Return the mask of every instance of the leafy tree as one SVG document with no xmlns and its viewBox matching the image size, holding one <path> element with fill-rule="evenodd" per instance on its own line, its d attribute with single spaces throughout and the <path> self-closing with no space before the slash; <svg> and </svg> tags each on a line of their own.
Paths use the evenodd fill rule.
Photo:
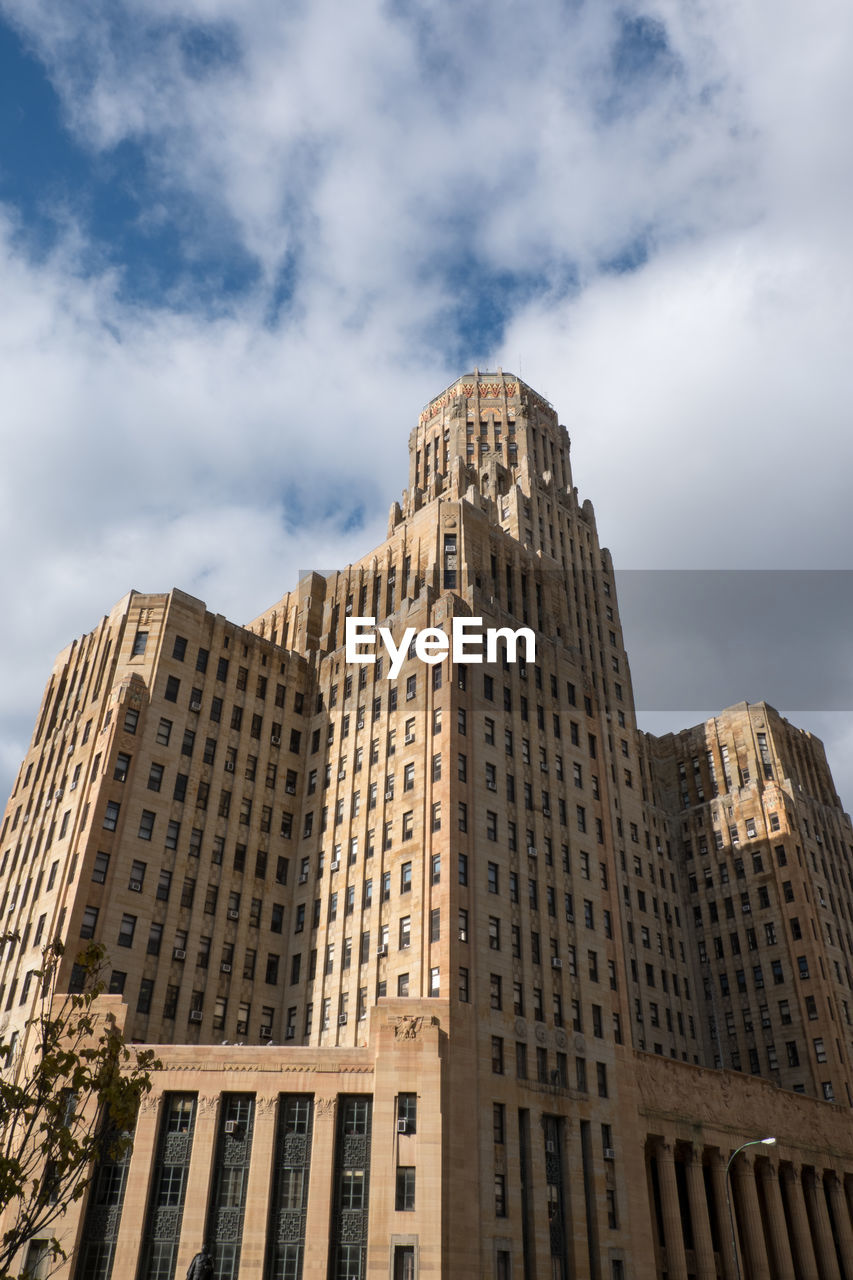
<svg viewBox="0 0 853 1280">
<path fill-rule="evenodd" d="M 40 984 L 36 1010 L 20 1038 L 0 1039 L 0 1206 L 4 1207 L 4 1227 L 0 1241 L 0 1280 L 11 1280 L 14 1258 L 29 1241 L 44 1237 L 69 1206 L 82 1197 L 102 1156 L 118 1157 L 130 1146 L 140 1100 L 151 1089 L 150 1071 L 160 1066 L 152 1051 L 129 1049 L 113 1015 L 98 1008 L 98 997 L 104 993 L 105 952 L 102 945 L 91 942 L 77 958 L 76 976 L 82 979 L 79 992 L 57 992 L 57 975 L 64 948 L 58 939 L 43 948 L 41 966 L 27 981 Z M 55 1236 L 49 1242 L 47 1254 L 54 1261 L 67 1256 Z M 3 943 L 17 941 L 17 935 L 6 934 Z"/>
</svg>

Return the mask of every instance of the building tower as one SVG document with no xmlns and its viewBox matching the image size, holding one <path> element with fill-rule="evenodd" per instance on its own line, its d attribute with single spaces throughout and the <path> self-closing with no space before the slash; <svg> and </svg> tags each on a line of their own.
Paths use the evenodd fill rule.
<svg viewBox="0 0 853 1280">
<path fill-rule="evenodd" d="M 244 628 L 182 593 L 126 595 L 98 627 L 59 655 L 0 831 L 0 915 L 18 937 L 0 956 L 0 1031 L 24 1050 L 41 945 L 55 936 L 67 944 L 61 981 L 75 989 L 77 939 L 102 940 L 110 958 L 109 992 L 123 1000 L 128 1037 L 157 1046 L 174 1073 L 198 1060 L 223 1074 L 222 1131 L 208 1130 L 207 1160 L 217 1163 L 233 1132 L 261 1133 L 244 1075 L 273 1060 L 285 1071 L 373 1072 L 372 1115 L 345 1090 L 323 1148 L 319 1111 L 292 1089 L 267 1116 L 299 1115 L 327 1174 L 326 1211 L 307 1198 L 275 1248 L 264 1215 L 243 1197 L 242 1242 L 218 1245 L 217 1275 L 377 1277 L 412 1280 L 419 1266 L 450 1276 L 648 1277 L 686 1274 L 685 1248 L 708 1280 L 713 1254 L 730 1270 L 717 1172 L 727 1133 L 697 1136 L 715 1116 L 666 1109 L 685 1081 L 729 1068 L 766 1076 L 784 1089 L 850 1104 L 851 835 L 818 744 L 762 704 L 733 708 L 708 725 L 656 740 L 639 733 L 610 556 L 572 482 L 568 433 L 549 404 L 512 374 L 474 372 L 429 402 L 409 440 L 409 487 L 391 509 L 385 543 L 333 574 L 312 573 Z M 147 1243 L 126 1235 L 90 1247 L 83 1224 L 75 1280 L 106 1279 L 120 1264 L 169 1280 L 194 1252 L 189 1229 L 215 1234 L 223 1212 L 222 1186 L 193 1171 L 207 1217 L 192 1207 L 161 1241 L 149 1178 L 173 1134 L 197 1124 L 185 1075 L 175 1074 L 130 1175 Z M 417 633 L 472 619 L 499 633 L 494 660 L 426 663 L 415 648 Z M 385 1182 L 374 1172 L 368 1218 L 367 1167 L 345 1165 L 350 1137 L 378 1139 L 380 1115 L 397 1125 Z M 739 1201 L 744 1247 L 760 1260 L 748 1179 Z M 347 658 L 347 624 L 374 636 L 369 663 Z M 264 1206 L 285 1184 L 250 1168 Z M 734 1105 L 733 1134 L 767 1102 Z M 400 648 L 395 663 L 376 633 L 383 626 Z M 534 634 L 535 658 L 513 637 L 521 627 Z M 288 1148 L 266 1129 L 268 1151 Z M 834 1240 L 846 1230 L 835 1204 Z"/>
</svg>

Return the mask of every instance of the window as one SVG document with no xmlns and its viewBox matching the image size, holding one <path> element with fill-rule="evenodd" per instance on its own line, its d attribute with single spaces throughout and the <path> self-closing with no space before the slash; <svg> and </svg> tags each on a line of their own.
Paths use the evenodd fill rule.
<svg viewBox="0 0 853 1280">
<path fill-rule="evenodd" d="M 404 1212 L 415 1211 L 415 1166 L 398 1166 L 396 1180 L 396 1187 L 395 1210 Z"/>
<path fill-rule="evenodd" d="M 416 1132 L 417 1126 L 417 1095 L 413 1093 L 400 1093 L 397 1100 L 397 1111 L 398 1121 L 405 1122 L 405 1132 L 410 1133 Z"/>
<path fill-rule="evenodd" d="M 80 935 L 81 938 L 92 938 L 95 933 L 99 912 L 98 908 L 87 906 L 84 910 L 81 924 Z"/>
<path fill-rule="evenodd" d="M 507 1216 L 506 1174 L 496 1174 L 494 1178 L 495 1212 L 495 1216 L 503 1218 Z"/>
<path fill-rule="evenodd" d="M 124 914 L 122 917 L 117 941 L 119 946 L 126 947 L 132 947 L 137 917 L 129 914 Z"/>
<path fill-rule="evenodd" d="M 151 841 L 156 815 L 151 811 L 143 810 L 140 818 L 140 822 L 138 832 L 138 837 L 143 840 Z"/>
</svg>

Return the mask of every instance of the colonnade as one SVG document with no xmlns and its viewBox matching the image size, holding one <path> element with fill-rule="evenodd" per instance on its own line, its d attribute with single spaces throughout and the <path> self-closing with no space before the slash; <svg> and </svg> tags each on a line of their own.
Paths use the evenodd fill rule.
<svg viewBox="0 0 853 1280">
<path fill-rule="evenodd" d="M 799 1158 L 788 1158 L 769 1147 L 749 1148 L 733 1160 L 726 1178 L 730 1151 L 655 1137 L 646 1140 L 646 1158 L 652 1218 L 658 1245 L 658 1274 L 670 1280 L 813 1280 L 853 1280 L 853 1168 L 837 1170 Z"/>
</svg>

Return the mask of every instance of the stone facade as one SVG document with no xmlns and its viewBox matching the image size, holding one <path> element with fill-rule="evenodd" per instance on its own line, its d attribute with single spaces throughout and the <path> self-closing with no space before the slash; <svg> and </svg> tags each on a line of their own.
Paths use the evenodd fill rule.
<svg viewBox="0 0 853 1280">
<path fill-rule="evenodd" d="M 62 1223 L 73 1279 L 181 1276 L 204 1240 L 212 1245 L 218 1277 L 576 1277 L 736 1276 L 735 1246 L 746 1276 L 851 1276 L 850 979 L 853 837 L 818 742 L 763 704 L 739 704 L 705 725 L 654 740 L 638 731 L 610 554 L 599 545 L 593 509 L 573 489 L 568 436 L 550 405 L 516 378 L 502 373 L 464 376 L 427 406 L 410 438 L 409 488 L 391 508 L 386 542 L 335 574 L 312 574 L 244 628 L 183 593 L 126 596 L 97 628 L 58 656 L 0 833 L 0 914 L 21 936 L 0 959 L 0 1032 L 16 1038 L 11 1070 L 25 1058 L 39 947 L 57 935 L 69 944 L 62 979 L 73 988 L 75 940 L 94 936 L 108 947 L 110 1000 L 120 1002 L 128 1038 L 156 1046 L 164 1066 L 142 1113 L 127 1167 L 101 1170 L 88 1200 Z M 478 617 L 486 627 L 534 630 L 536 660 L 429 666 L 409 651 L 395 680 L 388 662 L 346 662 L 346 620 L 371 616 L 395 636 Z M 749 1148 L 732 1163 L 736 1245 L 727 1231 L 725 1166 L 739 1145 L 768 1135 L 777 1145 Z"/>
</svg>

